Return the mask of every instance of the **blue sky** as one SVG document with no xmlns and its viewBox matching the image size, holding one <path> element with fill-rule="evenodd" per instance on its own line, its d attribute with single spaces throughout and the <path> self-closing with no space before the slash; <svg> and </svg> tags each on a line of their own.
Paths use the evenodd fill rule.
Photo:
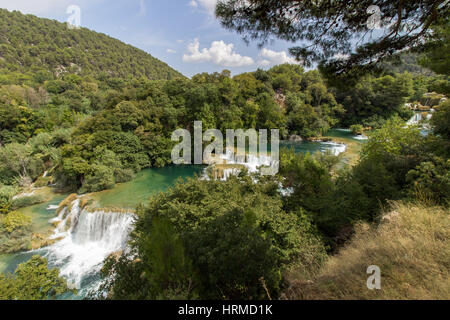
<svg viewBox="0 0 450 320">
<path fill-rule="evenodd" d="M 66 12 L 69 5 L 78 5 L 81 10 L 81 26 L 106 34 L 142 49 L 165 62 L 189 77 L 200 72 L 212 72 L 227 69 L 236 74 L 261 68 L 267 68 L 274 65 L 294 61 L 288 54 L 287 49 L 293 45 L 280 40 L 259 50 L 256 43 L 246 45 L 239 35 L 221 27 L 215 18 L 213 11 L 217 0 L 13 0 L 0 0 L 0 7 L 66 22 L 70 15 Z"/>
</svg>

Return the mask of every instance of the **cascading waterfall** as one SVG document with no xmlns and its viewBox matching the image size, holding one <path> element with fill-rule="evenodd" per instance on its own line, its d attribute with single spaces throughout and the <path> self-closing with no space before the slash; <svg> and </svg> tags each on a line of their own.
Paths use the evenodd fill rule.
<svg viewBox="0 0 450 320">
<path fill-rule="evenodd" d="M 338 156 L 346 151 L 347 147 L 345 144 L 341 144 L 333 142 L 322 142 L 322 144 L 326 145 L 328 150 L 330 150 L 332 155 Z"/>
<path fill-rule="evenodd" d="M 57 218 L 51 220 L 52 223 L 58 223 L 55 233 L 52 238 L 61 240 L 46 248 L 46 257 L 51 265 L 60 268 L 60 275 L 66 278 L 70 284 L 79 289 L 82 288 L 86 290 L 97 287 L 99 284 L 98 274 L 106 258 L 113 253 L 121 251 L 125 249 L 127 245 L 129 234 L 133 225 L 134 219 L 134 215 L 130 213 L 126 213 L 99 211 L 91 212 L 80 207 L 80 199 L 76 199 L 69 207 L 62 208 Z"/>
<path fill-rule="evenodd" d="M 261 167 L 268 167 L 274 169 L 279 163 L 278 161 L 274 161 L 271 156 L 256 156 L 251 154 L 243 155 L 237 155 L 233 150 L 227 149 L 224 154 L 217 157 L 222 160 L 225 164 L 230 165 L 240 165 L 246 167 L 250 173 L 255 173 L 259 171 Z M 337 156 L 346 151 L 347 147 L 345 144 L 341 144 L 333 142 L 322 142 L 323 145 L 326 146 L 326 150 L 330 150 L 333 155 Z M 222 170 L 221 180 L 227 180 L 230 176 L 239 174 L 240 169 L 236 168 L 226 168 Z M 208 179 L 207 169 L 205 169 L 204 177 Z"/>
<path fill-rule="evenodd" d="M 262 166 L 270 167 L 276 164 L 270 156 L 257 156 L 250 154 L 246 155 L 236 155 L 234 151 L 227 149 L 225 153 L 219 157 L 222 160 L 229 165 L 242 165 L 246 167 L 250 173 L 258 172 L 259 168 Z M 231 174 L 235 174 L 240 170 L 234 169 L 225 169 L 229 172 L 224 172 L 224 176 L 228 176 L 228 178 Z"/>
<path fill-rule="evenodd" d="M 422 114 L 420 113 L 415 113 L 413 117 L 407 122 L 407 125 L 416 125 L 420 123 L 423 119 Z"/>
</svg>

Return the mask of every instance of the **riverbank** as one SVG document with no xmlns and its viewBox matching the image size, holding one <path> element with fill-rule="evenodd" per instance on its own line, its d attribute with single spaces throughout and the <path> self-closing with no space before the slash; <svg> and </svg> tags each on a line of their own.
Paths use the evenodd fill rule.
<svg viewBox="0 0 450 320">
<path fill-rule="evenodd" d="M 346 145 L 346 150 L 340 156 L 341 158 L 338 167 L 341 168 L 348 166 L 349 167 L 355 166 L 358 162 L 360 158 L 360 154 L 362 150 L 364 144 L 367 139 L 357 136 L 353 135 L 351 131 L 347 129 L 336 129 L 332 130 L 325 135 L 324 138 L 331 139 L 333 142 Z"/>
<path fill-rule="evenodd" d="M 69 282 L 74 283 L 83 291 L 82 295 L 98 281 L 98 271 L 104 257 L 115 251 L 121 250 L 126 242 L 128 219 L 122 212 L 130 212 L 140 204 L 145 203 L 153 195 L 165 191 L 180 180 L 189 177 L 204 175 L 205 166 L 170 166 L 159 169 L 147 169 L 137 173 L 135 178 L 129 182 L 115 185 L 113 189 L 69 198 L 68 195 L 58 195 L 54 194 L 50 201 L 33 206 L 19 209 L 31 217 L 37 240 L 41 240 L 44 245 L 33 246 L 34 249 L 42 247 L 42 249 L 24 252 L 0 257 L 1 271 L 13 272 L 18 264 L 25 261 L 34 254 L 38 254 L 48 258 L 50 267 L 58 267 Z M 300 153 L 308 152 L 313 153 L 318 152 L 343 150 L 343 142 L 346 146 L 345 153 L 340 155 L 343 162 L 351 163 L 357 153 L 359 141 L 344 137 L 338 138 L 330 136 L 333 142 L 304 142 L 290 145 Z M 56 218 L 60 212 L 58 208 L 65 207 L 75 210 L 62 217 L 66 225 L 74 228 L 66 228 L 61 225 L 61 231 L 66 233 L 64 238 L 54 237 L 55 233 Z M 109 242 L 108 237 L 121 238 L 115 245 L 105 246 Z M 80 263 L 90 266 L 78 272 Z M 101 260 L 91 256 L 89 252 L 95 253 Z M 76 224 L 72 225 L 72 219 L 77 220 Z M 48 192 L 50 188 L 41 190 Z M 227 168 L 221 166 L 222 171 Z M 79 203 L 75 205 L 78 199 Z"/>
</svg>

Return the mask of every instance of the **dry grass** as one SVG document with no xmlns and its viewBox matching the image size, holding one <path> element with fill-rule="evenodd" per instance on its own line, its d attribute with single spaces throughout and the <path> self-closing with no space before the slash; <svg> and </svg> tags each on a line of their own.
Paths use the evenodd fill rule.
<svg viewBox="0 0 450 320">
<path fill-rule="evenodd" d="M 338 254 L 330 258 L 314 279 L 310 280 L 297 277 L 292 272 L 288 277 L 289 287 L 285 293 L 286 298 L 291 299 L 396 299 L 406 300 L 439 299 L 450 299 L 450 218 L 448 210 L 437 207 L 426 207 L 422 205 L 397 204 L 393 204 L 392 211 L 384 217 L 383 222 L 378 226 L 371 226 L 367 224 L 360 224 L 357 228 L 354 239 Z M 369 276 L 366 272 L 370 265 L 380 266 L 381 272 L 381 290 L 368 290 L 366 283 Z"/>
</svg>

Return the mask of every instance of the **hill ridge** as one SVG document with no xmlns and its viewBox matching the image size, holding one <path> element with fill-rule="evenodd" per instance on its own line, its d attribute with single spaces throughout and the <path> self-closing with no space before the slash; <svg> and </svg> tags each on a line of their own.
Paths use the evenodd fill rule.
<svg viewBox="0 0 450 320">
<path fill-rule="evenodd" d="M 152 80 L 165 80 L 185 77 L 181 73 L 172 68 L 166 63 L 154 57 L 145 51 L 105 34 L 85 28 L 70 30 L 65 23 L 15 11 L 11 12 L 5 9 L 0 9 L 0 68 L 15 71 L 25 72 L 40 69 L 44 69 L 58 75 L 63 72 L 78 73 L 82 75 L 103 74 L 109 76 L 123 78 L 143 76 Z"/>
</svg>

